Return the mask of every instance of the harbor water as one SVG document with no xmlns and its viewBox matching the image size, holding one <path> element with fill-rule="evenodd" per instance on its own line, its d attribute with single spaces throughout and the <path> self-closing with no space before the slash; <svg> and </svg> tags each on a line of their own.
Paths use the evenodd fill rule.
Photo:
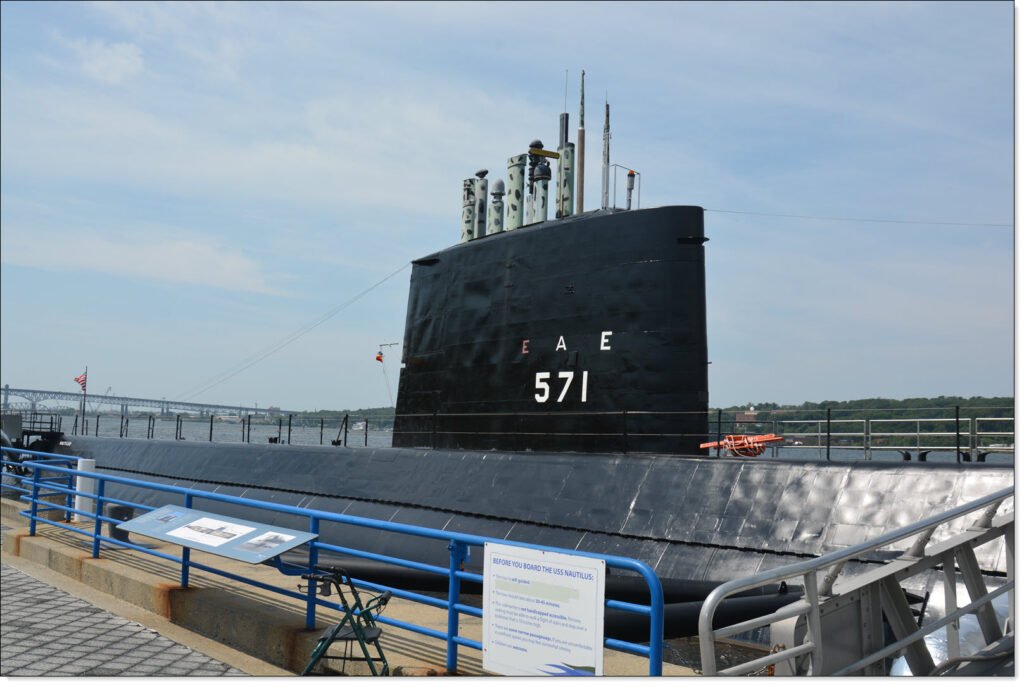
<svg viewBox="0 0 1024 686">
<path fill-rule="evenodd" d="M 211 423 L 208 418 L 182 418 L 180 425 L 176 417 L 153 417 L 151 436 L 157 440 L 174 440 L 178 434 L 182 440 L 221 443 L 250 443 L 264 445 L 275 443 L 308 446 L 331 446 L 334 440 L 346 440 L 339 422 L 324 422 L 322 429 L 319 420 L 312 421 L 292 420 L 290 436 L 287 416 L 279 422 L 233 422 L 216 419 Z M 833 445 L 829 451 L 823 446 L 784 446 L 770 447 L 763 455 L 753 459 L 764 461 L 773 460 L 810 460 L 900 462 L 904 459 L 900 451 L 875 447 L 868 453 L 861 447 L 852 448 Z M 93 416 L 86 418 L 85 433 L 91 436 L 149 439 L 149 416 L 128 417 L 126 431 L 122 428 L 120 416 Z M 392 431 L 372 428 L 364 431 L 360 418 L 350 417 L 346 446 L 388 447 L 392 445 Z M 936 450 L 926 453 L 927 462 L 950 463 L 957 461 L 953 450 Z M 985 458 L 986 462 L 997 464 L 1013 463 L 1013 451 L 989 453 Z M 75 420 L 73 416 L 63 416 L 62 429 L 72 437 Z M 911 460 L 917 460 L 917 453 L 912 451 Z M 76 433 L 84 433 L 80 423 Z"/>
<path fill-rule="evenodd" d="M 278 438 L 281 444 L 289 444 L 288 418 L 284 417 L 280 425 L 275 421 L 268 423 L 253 421 L 251 426 L 246 422 L 230 422 L 216 419 L 211 423 L 209 418 L 182 418 L 179 431 L 177 417 L 154 417 L 151 434 L 155 440 L 174 440 L 178 434 L 185 441 L 211 441 L 215 443 L 235 443 L 248 442 L 265 445 Z M 332 440 L 345 439 L 339 422 L 330 423 L 325 421 L 322 432 L 320 422 L 302 422 L 292 419 L 290 444 L 309 446 L 321 445 L 330 446 Z M 391 446 L 391 432 L 372 429 L 365 432 L 359 424 L 363 419 L 350 418 L 347 445 L 377 447 Z M 100 437 L 126 437 L 119 416 L 93 416 L 86 417 L 85 430 L 80 423 L 77 432 Z M 135 416 L 127 419 L 127 438 L 146 439 L 148 435 L 149 416 Z M 63 416 L 62 429 L 67 435 L 72 436 L 75 420 L 73 416 Z"/>
</svg>

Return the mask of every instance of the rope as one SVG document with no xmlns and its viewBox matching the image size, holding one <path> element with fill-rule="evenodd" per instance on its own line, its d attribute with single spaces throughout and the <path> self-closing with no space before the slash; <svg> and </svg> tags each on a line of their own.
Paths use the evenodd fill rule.
<svg viewBox="0 0 1024 686">
<path fill-rule="evenodd" d="M 195 386 L 190 390 L 178 395 L 176 399 L 184 401 L 195 397 L 229 380 L 292 343 L 335 316 L 410 266 L 408 262 L 388 275 L 341 304 L 330 310 L 303 327 L 289 334 L 259 351 L 242 363 Z"/>
</svg>

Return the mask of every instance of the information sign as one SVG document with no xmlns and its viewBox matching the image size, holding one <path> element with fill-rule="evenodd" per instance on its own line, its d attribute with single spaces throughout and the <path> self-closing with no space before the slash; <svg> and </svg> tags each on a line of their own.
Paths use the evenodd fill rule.
<svg viewBox="0 0 1024 686">
<path fill-rule="evenodd" d="M 605 560 L 498 544 L 487 543 L 484 548 L 483 619 L 483 665 L 485 670 L 504 675 L 527 676 L 602 675 L 605 584 Z"/>
<path fill-rule="evenodd" d="M 117 525 L 119 529 L 205 551 L 246 562 L 260 563 L 316 538 L 315 534 L 233 518 L 178 506 L 168 505 Z"/>
</svg>

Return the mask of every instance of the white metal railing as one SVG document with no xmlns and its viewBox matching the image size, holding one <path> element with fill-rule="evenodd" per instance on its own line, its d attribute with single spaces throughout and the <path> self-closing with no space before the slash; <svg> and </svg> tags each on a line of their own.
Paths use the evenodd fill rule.
<svg viewBox="0 0 1024 686">
<path fill-rule="evenodd" d="M 922 638 L 946 626 L 950 646 L 959 646 L 958 619 L 969 612 L 976 615 L 985 638 L 990 644 L 1002 636 L 991 600 L 1008 593 L 1010 609 L 1009 627 L 1013 621 L 1013 511 L 995 518 L 1000 503 L 1014 495 L 1011 487 L 840 551 L 722 584 L 705 599 L 699 618 L 699 641 L 703 674 L 743 675 L 786 662 L 791 673 L 807 673 L 817 676 L 861 673 L 881 674 L 879 663 L 903 650 L 914 675 L 926 675 L 935 667 Z M 745 590 L 802 577 L 806 597 L 767 615 L 716 629 L 712 628 L 716 609 L 725 598 Z M 941 566 L 948 589 L 953 583 L 958 568 L 972 601 L 964 607 L 956 607 L 956 593 L 946 593 L 945 616 L 918 629 L 899 581 Z M 766 626 L 778 627 L 787 621 L 791 629 L 790 645 L 776 645 L 774 653 L 719 671 L 714 641 Z M 918 537 L 901 557 L 844 583 L 842 593 L 833 593 L 833 587 L 846 562 L 914 536 Z M 1006 541 L 1007 571 L 1005 582 L 991 592 L 986 588 L 973 549 L 1001 537 Z M 859 633 L 862 640 L 854 649 L 846 640 L 829 643 L 823 637 L 823 619 L 836 634 L 851 617 L 842 612 L 855 613 L 861 625 Z M 982 516 L 963 532 L 926 549 L 937 527 L 980 511 Z M 883 614 L 897 641 L 884 645 Z M 809 655 L 810 666 L 801 666 L 795 659 Z M 829 570 L 819 587 L 817 574 Z M 853 650 L 856 654 L 852 661 L 847 661 Z"/>
<path fill-rule="evenodd" d="M 786 449 L 815 449 L 820 451 L 826 448 L 863 451 L 865 459 L 871 459 L 872 451 L 959 451 L 973 460 L 990 453 L 1012 453 L 1015 422 L 1014 417 L 968 417 L 954 418 L 917 417 L 913 418 L 882 419 L 776 420 L 771 421 L 773 431 L 787 439 Z M 908 424 L 913 426 L 912 430 L 902 429 Z M 806 430 L 808 424 L 814 425 L 812 430 Z"/>
</svg>

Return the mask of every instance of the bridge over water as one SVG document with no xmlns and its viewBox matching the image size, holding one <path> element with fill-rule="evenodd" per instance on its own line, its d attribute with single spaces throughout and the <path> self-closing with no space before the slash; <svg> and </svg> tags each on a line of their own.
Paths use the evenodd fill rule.
<svg viewBox="0 0 1024 686">
<path fill-rule="evenodd" d="M 239 415 L 268 413 L 279 414 L 294 414 L 299 412 L 294 410 L 267 409 L 261 410 L 243 406 L 187 402 L 170 400 L 108 395 L 89 395 L 86 401 L 91 405 L 108 405 L 119 409 L 121 414 L 127 414 L 130 408 L 140 409 L 145 408 L 155 409 L 164 415 L 176 413 L 193 413 L 202 415 L 217 414 L 235 414 Z M 81 400 L 81 393 L 60 391 L 12 388 L 8 385 L 3 385 L 2 406 L 4 410 L 24 408 L 24 403 L 11 402 L 11 396 L 24 399 L 28 405 L 27 409 L 36 411 L 39 403 L 46 401 L 60 401 L 68 403 L 72 407 L 77 407 Z"/>
</svg>

